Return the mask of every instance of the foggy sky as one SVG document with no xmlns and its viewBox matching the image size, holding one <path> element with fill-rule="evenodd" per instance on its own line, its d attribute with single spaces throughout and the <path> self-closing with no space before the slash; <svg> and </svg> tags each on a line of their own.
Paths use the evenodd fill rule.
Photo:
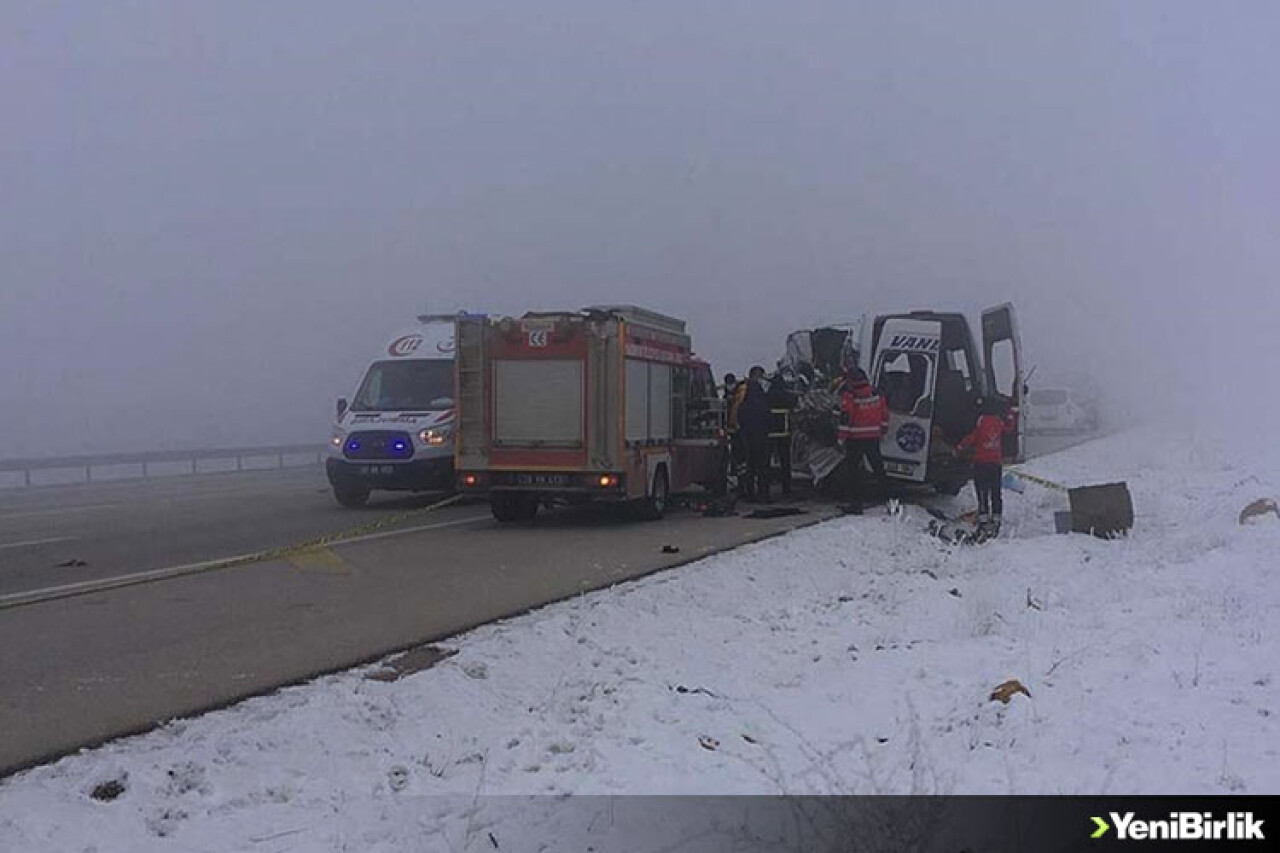
<svg viewBox="0 0 1280 853">
<path fill-rule="evenodd" d="M 787 331 L 872 310 L 926 307 L 973 309 L 1011 299 L 1019 308 L 1030 363 L 1091 368 L 1140 410 L 1182 415 L 1244 400 L 1273 413 L 1280 182 L 1276 3 L 1063 3 L 575 2 L 131 2 L 54 4 L 0 0 L 0 354 L 1 457 L 324 439 L 335 397 L 349 393 L 385 336 L 423 310 L 508 312 L 629 301 L 687 318 L 697 347 L 719 373 L 778 358 Z"/>
</svg>

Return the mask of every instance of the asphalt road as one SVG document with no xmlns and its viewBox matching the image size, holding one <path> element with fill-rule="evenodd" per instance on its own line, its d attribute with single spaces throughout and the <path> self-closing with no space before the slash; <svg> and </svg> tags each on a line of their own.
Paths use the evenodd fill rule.
<svg viewBox="0 0 1280 853">
<path fill-rule="evenodd" d="M 0 609 L 0 775 L 76 749 L 361 662 L 569 596 L 638 576 L 824 518 L 821 508 L 783 519 L 708 518 L 680 511 L 657 523 L 633 522 L 596 508 L 553 513 L 531 526 L 501 526 L 489 519 L 487 506 L 464 506 L 430 513 L 405 529 L 378 532 L 375 537 L 261 562 L 101 592 Z M 245 509 L 234 505 L 266 487 L 255 483 L 178 504 L 186 542 L 157 525 L 126 526 L 121 535 L 142 542 L 153 536 L 147 558 L 210 556 L 195 545 L 218 541 L 198 533 L 200 523 L 224 525 Z M 232 534 L 217 546 L 224 553 L 290 534 L 325 529 L 295 502 L 340 528 L 384 514 L 398 514 L 404 505 L 353 513 L 331 510 L 304 477 L 270 499 L 280 514 L 261 530 Z M 130 510 L 85 503 L 80 553 L 103 558 L 103 571 L 127 565 L 126 545 L 90 547 L 110 540 L 112 519 L 126 520 Z M 28 571 L 40 571 L 39 561 L 27 562 Z"/>
<path fill-rule="evenodd" d="M 371 508 L 357 512 L 336 506 L 320 468 L 303 468 L 32 489 L 0 490 L 0 596 L 227 558 L 301 543 L 374 524 L 383 529 L 430 524 L 460 523 L 488 515 L 482 506 L 456 506 L 433 512 L 429 519 L 415 513 L 436 501 L 438 496 L 376 495 Z M 1032 450 L 1036 455 L 1079 443 L 1079 436 L 1033 437 Z"/>
<path fill-rule="evenodd" d="M 322 470 L 310 465 L 302 468 L 47 488 L 0 490 L 0 596 L 52 586 L 96 580 L 117 575 L 218 559 L 300 543 L 377 522 L 405 526 L 424 522 L 409 512 L 435 503 L 439 495 L 400 496 L 386 492 L 366 510 L 348 510 L 335 505 Z M 451 507 L 430 518 L 436 523 L 487 515 L 487 511 L 477 507 Z"/>
<path fill-rule="evenodd" d="M 308 468 L 0 492 L 0 775 L 94 743 L 355 664 L 590 589 L 599 588 L 830 516 L 830 510 L 811 505 L 805 515 L 779 519 L 708 519 L 686 512 L 652 524 L 627 521 L 597 508 L 554 513 L 532 526 L 505 527 L 492 522 L 485 505 L 454 505 L 431 510 L 439 496 L 381 497 L 369 509 L 353 511 L 336 507 L 319 468 Z M 359 529 L 373 528 L 345 544 L 148 583 L 12 607 L 16 595 L 235 557 Z M 1041 453 L 1079 442 L 1079 438 L 1037 440 L 1032 448 Z M 663 553 L 664 544 L 680 548 L 676 554 Z"/>
</svg>

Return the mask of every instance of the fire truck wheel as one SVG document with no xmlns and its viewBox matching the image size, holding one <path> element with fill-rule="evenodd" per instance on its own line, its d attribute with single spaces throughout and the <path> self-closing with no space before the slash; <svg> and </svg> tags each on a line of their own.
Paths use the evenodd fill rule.
<svg viewBox="0 0 1280 853">
<path fill-rule="evenodd" d="M 336 500 L 341 506 L 349 508 L 359 508 L 366 505 L 371 493 L 371 489 L 358 483 L 345 483 L 333 486 L 333 492 Z"/>
<path fill-rule="evenodd" d="M 496 520 L 503 523 L 507 523 L 532 520 L 536 516 L 538 509 L 538 501 L 536 495 L 516 494 L 493 494 L 490 499 L 491 513 Z"/>
<path fill-rule="evenodd" d="M 658 520 L 663 517 L 667 508 L 669 499 L 669 484 L 666 466 L 660 465 L 655 471 L 653 480 L 649 495 L 638 504 L 638 513 L 641 518 L 647 520 Z"/>
</svg>

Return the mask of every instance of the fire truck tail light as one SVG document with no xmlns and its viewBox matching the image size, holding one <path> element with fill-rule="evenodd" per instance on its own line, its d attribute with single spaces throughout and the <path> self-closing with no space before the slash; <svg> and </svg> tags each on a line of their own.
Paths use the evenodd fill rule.
<svg viewBox="0 0 1280 853">
<path fill-rule="evenodd" d="M 602 475 L 599 479 L 599 485 L 603 488 L 608 488 L 617 486 L 619 481 L 617 475 Z"/>
<path fill-rule="evenodd" d="M 462 476 L 462 481 L 464 486 L 471 487 L 478 485 L 479 479 L 477 475 L 469 473 Z"/>
</svg>

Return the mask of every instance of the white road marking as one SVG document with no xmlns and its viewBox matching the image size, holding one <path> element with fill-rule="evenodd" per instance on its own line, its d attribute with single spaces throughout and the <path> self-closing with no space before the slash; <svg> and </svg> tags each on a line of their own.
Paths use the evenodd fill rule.
<svg viewBox="0 0 1280 853">
<path fill-rule="evenodd" d="M 75 596 L 165 580 L 248 563 L 263 558 L 281 549 L 268 550 L 171 567 L 149 570 L 92 581 L 87 581 L 32 590 L 0 596 L 0 610 Z M 325 547 L 336 547 L 428 531 L 465 525 L 487 520 L 488 513 L 465 518 L 376 533 L 335 542 Z"/>
<path fill-rule="evenodd" d="M 51 507 L 37 510 L 9 513 L 0 513 L 0 522 L 16 519 L 38 517 L 49 515 L 58 515 L 78 512 L 93 511 L 130 505 L 128 503 L 116 503 L 94 504 L 79 506 L 69 506 Z"/>
<path fill-rule="evenodd" d="M 55 537 L 44 539 L 23 541 L 8 543 L 0 543 L 0 550 L 11 549 L 23 547 L 30 547 L 61 542 L 74 541 L 76 537 Z"/>
</svg>

